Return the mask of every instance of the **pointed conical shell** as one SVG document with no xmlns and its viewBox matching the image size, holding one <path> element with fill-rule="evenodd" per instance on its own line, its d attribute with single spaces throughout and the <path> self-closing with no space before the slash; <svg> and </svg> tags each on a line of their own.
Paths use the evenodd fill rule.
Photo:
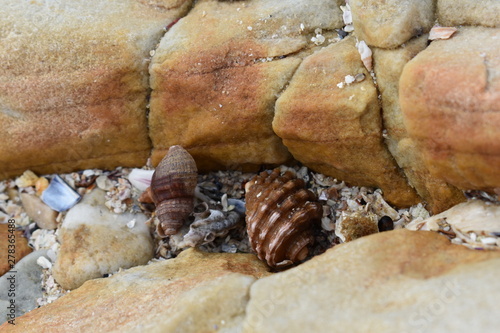
<svg viewBox="0 0 500 333">
<path fill-rule="evenodd" d="M 251 245 L 259 258 L 266 261 L 270 267 L 278 267 L 299 262 L 305 259 L 308 253 L 308 248 L 314 241 L 312 231 L 316 224 L 319 224 L 322 214 L 322 206 L 318 203 L 315 194 L 304 188 L 305 184 L 302 179 L 298 179 L 290 172 L 285 172 L 282 176 L 279 169 L 275 169 L 270 173 L 264 172 L 255 177 L 246 184 L 246 205 L 247 213 L 246 217 L 247 229 Z"/>
<path fill-rule="evenodd" d="M 197 183 L 197 170 L 195 161 L 192 157 L 185 149 L 180 146 L 171 146 L 167 154 L 160 163 L 153 174 L 151 185 L 152 198 L 156 206 L 156 213 L 160 222 L 158 231 L 161 236 L 172 235 L 176 233 L 182 226 L 185 220 L 193 210 L 194 198 L 194 193 Z"/>
</svg>

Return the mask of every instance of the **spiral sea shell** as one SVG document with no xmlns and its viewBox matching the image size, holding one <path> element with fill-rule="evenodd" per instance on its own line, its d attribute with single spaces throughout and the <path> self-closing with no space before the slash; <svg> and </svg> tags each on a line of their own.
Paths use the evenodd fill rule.
<svg viewBox="0 0 500 333">
<path fill-rule="evenodd" d="M 246 205 L 247 213 L 246 217 L 247 229 L 251 245 L 259 258 L 266 261 L 270 267 L 281 267 L 297 263 L 305 259 L 309 251 L 308 247 L 314 242 L 312 231 L 316 224 L 319 225 L 322 214 L 322 207 L 317 201 L 316 195 L 310 191 L 305 189 L 305 182 L 301 179 L 297 179 L 292 172 L 288 171 L 281 175 L 279 167 L 270 173 L 263 172 L 250 180 L 246 185 Z"/>
<path fill-rule="evenodd" d="M 192 211 L 194 203 L 194 193 L 197 183 L 197 170 L 195 161 L 192 157 L 185 149 L 180 146 L 172 146 L 166 155 L 157 167 L 153 175 L 151 185 L 152 198 L 156 206 L 156 214 L 160 222 L 157 230 L 160 236 L 174 235 L 180 229 L 186 219 Z"/>
</svg>

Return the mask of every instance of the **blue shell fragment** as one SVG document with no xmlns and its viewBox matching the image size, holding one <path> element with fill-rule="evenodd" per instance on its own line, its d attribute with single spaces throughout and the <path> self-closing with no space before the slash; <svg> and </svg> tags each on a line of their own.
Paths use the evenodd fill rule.
<svg viewBox="0 0 500 333">
<path fill-rule="evenodd" d="M 67 210 L 74 206 L 82 197 L 72 188 L 59 176 L 55 175 L 51 181 L 48 187 L 43 192 L 41 196 L 42 201 L 55 211 L 62 212 Z"/>
</svg>

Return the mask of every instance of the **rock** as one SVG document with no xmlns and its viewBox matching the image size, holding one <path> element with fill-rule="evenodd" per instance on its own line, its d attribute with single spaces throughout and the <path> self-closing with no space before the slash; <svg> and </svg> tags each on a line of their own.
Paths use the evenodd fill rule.
<svg viewBox="0 0 500 333">
<path fill-rule="evenodd" d="M 198 2 L 191 12 L 171 28 L 162 40 L 152 60 L 151 69 L 151 86 L 152 90 L 149 119 L 150 134 L 153 144 L 152 162 L 155 166 L 165 155 L 171 145 L 182 145 L 195 159 L 200 170 L 224 168 L 249 168 L 262 164 L 278 164 L 289 160 L 290 156 L 280 139 L 274 134 L 271 126 L 276 98 L 284 88 L 299 64 L 301 55 L 317 47 L 311 40 L 310 35 L 317 29 L 329 30 L 327 37 L 336 35 L 334 29 L 343 26 L 339 4 L 343 1 L 309 0 L 291 1 L 256 0 L 250 2 L 208 1 Z"/>
<path fill-rule="evenodd" d="M 359 40 L 364 40 L 369 46 L 373 46 L 381 48 L 394 48 L 401 45 L 413 37 L 421 35 L 429 31 L 433 26 L 435 19 L 434 14 L 435 4 L 435 0 L 350 0 L 349 4 L 351 8 L 353 21 L 355 32 Z"/>
<path fill-rule="evenodd" d="M 27 215 L 34 221 L 35 221 L 39 228 L 51 230 L 56 229 L 58 224 L 56 220 L 58 213 L 45 204 L 40 198 L 35 195 L 26 193 L 21 193 L 20 195 L 22 203 Z"/>
<path fill-rule="evenodd" d="M 399 89 L 401 108 L 410 138 L 416 142 L 424 162 L 432 175 L 462 189 L 473 189 L 492 190 L 500 187 L 500 109 L 500 34 L 500 29 L 473 27 L 463 27 L 448 40 L 437 40 L 406 64 L 401 76 Z"/>
<path fill-rule="evenodd" d="M 359 238 L 363 237 L 379 232 L 378 225 L 378 219 L 376 215 L 372 213 L 363 211 L 359 211 L 353 213 L 342 215 L 340 221 L 336 222 L 336 226 L 335 233 L 343 242 L 349 242 Z"/>
<path fill-rule="evenodd" d="M 0 243 L 0 277 L 11 269 L 11 265 L 14 266 L 18 262 L 25 256 L 32 252 L 32 248 L 28 244 L 28 240 L 24 236 L 22 230 L 9 229 L 9 226 L 13 226 L 13 224 L 7 223 L 2 223 L 0 226 L 0 239 L 2 240 Z"/>
<path fill-rule="evenodd" d="M 82 285 L 85 281 L 115 272 L 120 268 L 126 268 L 146 264 L 153 256 L 153 242 L 148 228 L 145 223 L 147 219 L 143 213 L 131 213 L 115 214 L 111 212 L 104 206 L 105 192 L 99 189 L 95 189 L 85 196 L 81 202 L 69 210 L 59 230 L 59 240 L 61 245 L 53 271 L 54 278 L 64 289 L 75 289 Z M 135 219 L 135 225 L 131 228 L 126 224 Z"/>
<path fill-rule="evenodd" d="M 453 245 L 444 237 L 432 232 L 396 230 L 365 237 L 352 242 L 337 246 L 297 267 L 257 281 L 252 285 L 243 328 L 243 332 L 391 332 L 468 332 L 475 331 L 496 332 L 495 320 L 500 314 L 497 296 L 500 291 L 498 276 L 500 272 L 500 251 L 474 251 L 458 245 Z"/>
<path fill-rule="evenodd" d="M 444 26 L 473 25 L 472 26 L 479 25 L 489 27 L 500 27 L 500 17 L 498 14 L 500 11 L 500 2 L 496 0 L 484 0 L 480 1 L 468 0 L 437 0 L 437 18 L 440 24 Z"/>
<path fill-rule="evenodd" d="M 28 168 L 39 174 L 43 174 L 89 168 L 113 168 L 117 166 L 141 166 L 145 164 L 150 151 L 146 119 L 146 108 L 148 93 L 148 69 L 150 53 L 160 38 L 166 25 L 185 13 L 192 0 L 175 0 L 141 1 L 129 0 L 117 2 L 94 1 L 90 6 L 87 1 L 80 0 L 41 2 L 19 2 L 15 0 L 4 0 L 0 9 L 2 37 L 0 41 L 0 106 L 0 179 L 18 175 Z"/>
<path fill-rule="evenodd" d="M 325 48 L 306 58 L 295 73 L 289 87 L 285 90 L 276 103 L 276 114 L 272 124 L 274 130 L 296 159 L 317 172 L 343 180 L 354 185 L 381 187 L 387 201 L 399 206 L 413 205 L 418 201 L 418 197 L 399 170 L 397 165 L 382 141 L 382 122 L 377 97 L 377 91 L 369 74 L 363 66 L 353 37 L 349 37 Z M 354 77 L 359 74 L 365 77 L 364 81 L 346 84 L 346 76 Z"/>
<path fill-rule="evenodd" d="M 39 250 L 29 254 L 17 263 L 12 271 L 17 273 L 8 273 L 0 277 L 0 324 L 6 321 L 6 317 L 9 321 L 12 317 L 7 317 L 11 312 L 8 307 L 13 299 L 15 309 L 13 314 L 17 317 L 22 315 L 38 307 L 37 299 L 43 296 L 42 286 L 42 267 L 37 264 L 37 259 L 41 256 L 46 256 L 46 250 Z"/>
<path fill-rule="evenodd" d="M 411 40 L 399 48 L 390 50 L 377 48 L 373 48 L 374 68 L 382 102 L 384 127 L 388 131 L 385 140 L 389 150 L 406 176 L 409 182 L 427 203 L 427 209 L 434 213 L 439 213 L 466 199 L 463 192 L 439 178 L 433 177 L 429 172 L 415 146 L 415 142 L 410 138 L 403 121 L 403 115 L 399 104 L 398 83 L 405 64 L 427 47 L 427 35 L 424 36 Z"/>
<path fill-rule="evenodd" d="M 245 254 L 207 254 L 194 249 L 190 249 L 183 252 L 175 259 L 156 262 L 146 266 L 136 267 L 116 274 L 108 278 L 89 281 L 82 286 L 52 303 L 31 312 L 17 319 L 16 329 L 25 332 L 38 332 L 50 326 L 51 332 L 66 332 L 70 322 L 72 330 L 100 332 L 107 331 L 134 332 L 232 332 L 241 325 L 248 299 L 249 287 L 256 279 L 267 275 L 267 267 L 253 255 Z M 9 333 L 9 326 L 5 325 L 0 327 Z"/>
</svg>

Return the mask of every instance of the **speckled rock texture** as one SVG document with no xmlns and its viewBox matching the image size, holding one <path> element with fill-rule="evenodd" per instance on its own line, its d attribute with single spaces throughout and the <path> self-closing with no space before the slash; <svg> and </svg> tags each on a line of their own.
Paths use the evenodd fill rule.
<svg viewBox="0 0 500 333">
<path fill-rule="evenodd" d="M 151 149 L 147 131 L 146 110 L 148 87 L 148 69 L 150 53 L 164 32 L 162 28 L 187 11 L 191 0 L 159 0 L 155 1 L 129 0 L 116 2 L 75 0 L 67 1 L 31 1 L 1 0 L 0 8 L 0 97 L 0 179 L 20 174 L 28 168 L 39 174 L 68 171 L 93 167 L 108 168 L 119 166 L 143 166 Z"/>
<path fill-rule="evenodd" d="M 213 1 L 199 1 L 190 13 L 171 28 L 162 40 L 151 64 L 151 111 L 149 117 L 150 133 L 154 148 L 152 155 L 153 164 L 157 165 L 171 145 L 181 145 L 192 154 L 201 170 L 220 168 L 236 168 L 264 164 L 276 164 L 285 162 L 292 157 L 273 131 L 271 124 L 273 118 L 275 101 L 290 79 L 301 60 L 299 53 L 307 53 L 315 44 L 310 41 L 313 31 L 318 28 L 331 31 L 342 26 L 340 1 L 323 0 L 277 1 L 270 0 L 238 1 Z"/>
<path fill-rule="evenodd" d="M 0 277 L 0 324 L 9 319 L 10 310 L 9 308 L 11 299 L 15 299 L 15 316 L 18 317 L 38 307 L 37 298 L 41 298 L 43 293 L 41 284 L 42 276 L 42 267 L 36 262 L 39 257 L 46 256 L 47 250 L 39 250 L 29 254 L 17 263 L 13 270 L 17 273 L 9 273 Z M 13 296 L 9 290 L 15 290 Z M 12 282 L 16 287 L 11 288 Z"/>
<path fill-rule="evenodd" d="M 373 46 L 381 48 L 395 48 L 408 41 L 413 37 L 421 35 L 429 31 L 434 24 L 435 19 L 434 16 L 435 0 L 350 0 L 349 4 L 351 8 L 354 27 L 358 38 L 365 41 L 369 46 Z"/>
<path fill-rule="evenodd" d="M 8 325 L 0 326 L 1 332 L 67 332 L 69 328 L 74 331 L 99 332 L 234 332 L 236 328 L 241 326 L 248 300 L 250 286 L 256 279 L 267 275 L 268 268 L 252 254 L 208 254 L 192 249 L 183 252 L 175 259 L 157 262 L 118 273 L 109 278 L 92 280 L 54 302 L 16 319 L 16 326 Z"/>
<path fill-rule="evenodd" d="M 399 230 L 377 234 L 338 246 L 293 269 L 259 280 L 252 285 L 243 328 L 244 333 L 257 332 L 430 332 L 470 332 L 475 331 L 496 332 L 495 320 L 500 314 L 497 298 L 500 288 L 498 277 L 500 270 L 500 253 L 496 251 L 474 251 L 458 245 L 452 245 L 447 238 L 431 232 Z"/>
<path fill-rule="evenodd" d="M 65 289 L 74 289 L 80 287 L 85 281 L 118 271 L 119 268 L 126 268 L 146 264 L 153 256 L 153 242 L 148 228 L 145 224 L 146 216 L 141 213 L 132 214 L 132 213 L 115 214 L 103 205 L 105 192 L 99 189 L 95 189 L 83 198 L 81 202 L 69 210 L 59 230 L 59 240 L 61 245 L 53 271 L 55 280 Z"/>
<path fill-rule="evenodd" d="M 368 185 L 378 187 L 383 190 L 386 200 L 399 206 L 412 205 L 418 201 L 418 197 L 398 168 L 396 163 L 384 144 L 382 138 L 382 125 L 381 112 L 377 99 L 377 90 L 362 63 L 353 36 L 329 46 L 308 57 L 302 62 L 285 92 L 281 95 L 276 104 L 276 115 L 273 122 L 273 127 L 295 158 L 314 170 L 357 185 Z M 338 84 L 344 82 L 347 75 L 355 76 L 359 74 L 364 75 L 364 80 L 339 87 Z"/>
<path fill-rule="evenodd" d="M 437 40 L 411 60 L 405 67 L 401 76 L 399 89 L 401 108 L 409 135 L 417 144 L 424 162 L 432 175 L 462 189 L 475 189 L 492 190 L 500 187 L 500 29 L 491 28 L 467 27 L 459 30 L 454 37 L 448 40 Z"/>
<path fill-rule="evenodd" d="M 389 150 L 406 176 L 411 185 L 427 204 L 427 209 L 434 213 L 438 213 L 466 199 L 461 191 L 437 177 L 433 177 L 424 163 L 413 139 L 409 137 L 404 123 L 403 116 L 399 103 L 398 83 L 405 64 L 420 52 L 426 48 L 428 35 L 413 39 L 404 46 L 394 49 L 373 48 L 374 68 L 381 98 L 383 113 L 383 121 L 386 132 L 385 141 Z"/>
<path fill-rule="evenodd" d="M 444 26 L 448 26 L 469 25 L 474 26 L 478 25 L 488 27 L 500 27 L 500 2 L 497 0 L 484 0 L 480 1 L 472 0 L 437 0 L 437 18 L 440 24 Z"/>
</svg>

